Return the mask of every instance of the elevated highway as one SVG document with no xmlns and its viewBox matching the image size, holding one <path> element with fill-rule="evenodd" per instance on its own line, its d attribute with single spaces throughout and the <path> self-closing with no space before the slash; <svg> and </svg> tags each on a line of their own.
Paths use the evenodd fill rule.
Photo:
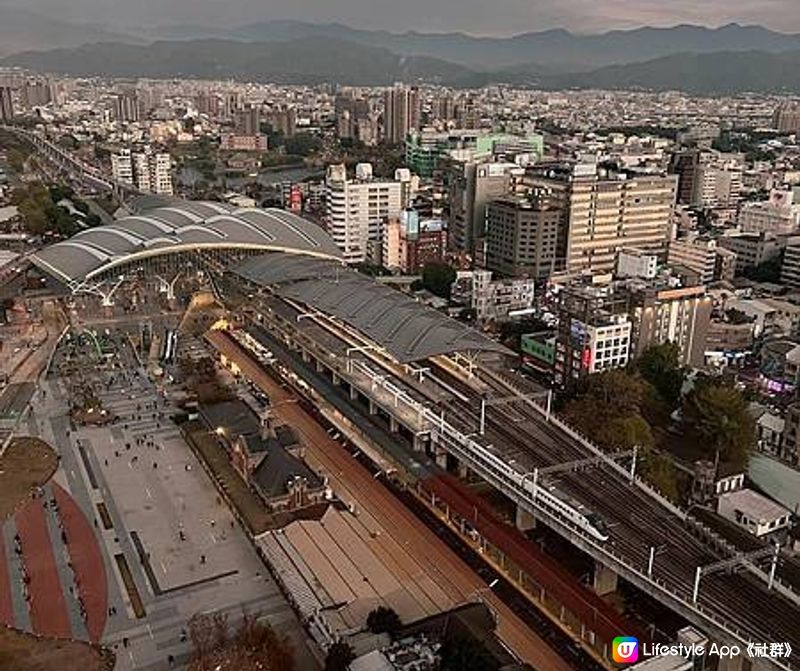
<svg viewBox="0 0 800 671">
<path fill-rule="evenodd" d="M 33 146 L 37 154 L 92 192 L 113 192 L 121 201 L 124 196 L 141 195 L 134 185 L 118 182 L 105 176 L 100 169 L 82 160 L 40 133 L 16 126 L 0 125 L 0 129 L 7 131 L 26 141 Z"/>
</svg>

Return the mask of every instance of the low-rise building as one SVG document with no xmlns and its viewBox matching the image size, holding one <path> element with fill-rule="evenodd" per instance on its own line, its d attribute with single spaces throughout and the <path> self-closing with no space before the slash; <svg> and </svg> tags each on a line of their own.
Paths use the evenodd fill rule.
<svg viewBox="0 0 800 671">
<path fill-rule="evenodd" d="M 730 469 L 723 464 L 718 465 L 711 461 L 703 459 L 695 462 L 692 481 L 691 500 L 695 503 L 706 505 L 716 500 L 719 496 L 742 489 L 744 485 L 745 473 L 738 469 Z"/>
<path fill-rule="evenodd" d="M 670 342 L 678 346 L 681 364 L 697 367 L 703 365 L 705 356 L 713 306 L 704 286 L 675 287 L 663 286 L 644 286 L 639 289 L 631 287 L 630 313 L 632 325 L 631 356 L 635 358 L 643 354 L 649 347 Z"/>
<path fill-rule="evenodd" d="M 716 280 L 732 280 L 734 276 L 736 259 L 734 252 L 718 247 L 716 239 L 691 235 L 685 238 L 672 240 L 669 244 L 668 255 L 668 264 L 688 268 L 696 272 L 700 283 L 708 284 Z"/>
<path fill-rule="evenodd" d="M 534 309 L 535 283 L 533 279 L 493 280 L 491 270 L 458 271 L 452 290 L 452 299 L 475 310 L 476 318 L 481 321 L 505 321 L 528 314 Z"/>
<path fill-rule="evenodd" d="M 220 137 L 220 151 L 264 152 L 268 150 L 268 140 L 266 135 L 257 134 L 249 135 L 242 135 L 234 133 L 223 133 Z"/>
<path fill-rule="evenodd" d="M 403 210 L 399 217 L 389 217 L 383 228 L 382 237 L 382 265 L 391 270 L 399 270 L 404 273 L 417 273 L 426 265 L 442 261 L 447 251 L 447 232 L 446 221 L 439 219 L 422 219 L 415 210 Z"/>
<path fill-rule="evenodd" d="M 303 449 L 293 430 L 287 426 L 272 426 L 269 409 L 261 409 L 258 413 L 245 402 L 239 399 L 200 405 L 200 416 L 225 449 L 234 468 L 244 481 L 259 494 L 271 511 L 294 510 L 325 500 L 325 482 L 311 470 L 302 459 Z"/>
<path fill-rule="evenodd" d="M 767 411 L 760 415 L 756 421 L 756 428 L 759 450 L 765 452 L 776 455 L 782 455 L 783 451 L 783 442 L 786 422 L 784 418 L 779 415 Z"/>
<path fill-rule="evenodd" d="M 523 364 L 531 368 L 545 373 L 552 374 L 555 360 L 556 342 L 554 331 L 543 331 L 543 332 L 524 334 L 521 337 L 520 347 L 522 356 Z"/>
<path fill-rule="evenodd" d="M 622 248 L 619 252 L 617 257 L 616 276 L 621 279 L 631 278 L 652 279 L 656 277 L 658 270 L 658 254 L 641 249 L 633 248 Z"/>
<path fill-rule="evenodd" d="M 554 381 L 563 386 L 586 375 L 606 369 L 625 366 L 629 362 L 632 325 L 628 313 L 628 296 L 612 285 L 600 286 L 575 285 L 563 288 L 558 297 L 558 325 L 554 369 Z"/>
<path fill-rule="evenodd" d="M 716 513 L 740 526 L 756 537 L 761 537 L 773 534 L 788 528 L 791 517 L 790 511 L 782 506 L 750 489 L 743 489 L 722 495 L 718 499 Z"/>
<path fill-rule="evenodd" d="M 797 233 L 800 225 L 800 204 L 795 203 L 795 196 L 793 190 L 782 190 L 774 189 L 771 193 L 768 201 L 748 203 L 741 208 L 738 220 L 742 231 L 746 233 L 770 233 L 776 235 L 788 235 Z"/>
<path fill-rule="evenodd" d="M 763 335 L 793 337 L 800 334 L 800 305 L 777 298 L 737 299 L 727 300 L 725 304 L 726 309 L 735 310 L 753 319 L 755 326 L 754 333 L 757 338 Z"/>
<path fill-rule="evenodd" d="M 784 422 L 785 420 L 782 446 L 782 450 L 779 456 L 782 459 L 796 466 L 800 463 L 800 402 L 795 402 L 788 406 L 785 411 Z"/>
<path fill-rule="evenodd" d="M 741 233 L 722 236 L 717 239 L 718 246 L 736 253 L 736 274 L 740 274 L 749 268 L 754 268 L 779 257 L 786 244 L 786 237 L 779 236 L 769 233 L 763 232 L 759 233 Z"/>
</svg>

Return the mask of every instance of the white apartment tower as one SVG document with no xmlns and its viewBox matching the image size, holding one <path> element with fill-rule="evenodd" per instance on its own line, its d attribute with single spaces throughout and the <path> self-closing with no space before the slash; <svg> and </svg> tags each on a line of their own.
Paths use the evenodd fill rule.
<svg viewBox="0 0 800 671">
<path fill-rule="evenodd" d="M 348 178 L 344 164 L 328 166 L 326 180 L 326 215 L 328 231 L 342 252 L 347 263 L 362 263 L 368 259 L 370 247 L 381 245 L 383 222 L 390 217 L 398 217 L 409 201 L 411 188 L 411 176 L 407 170 L 397 170 L 394 180 L 380 180 L 373 177 L 371 163 L 357 164 L 355 178 Z"/>
<path fill-rule="evenodd" d="M 136 187 L 141 191 L 145 193 L 149 193 L 153 192 L 152 186 L 151 175 L 150 160 L 153 156 L 148 152 L 133 153 L 133 163 L 135 182 Z"/>
<path fill-rule="evenodd" d="M 111 155 L 112 175 L 114 180 L 120 183 L 133 185 L 133 161 L 130 149 L 123 149 L 117 154 Z"/>
<path fill-rule="evenodd" d="M 173 184 L 171 172 L 172 164 L 170 155 L 167 153 L 157 153 L 152 155 L 149 162 L 150 174 L 150 181 L 152 192 L 158 194 L 169 195 L 173 195 Z"/>
<path fill-rule="evenodd" d="M 123 149 L 117 154 L 111 155 L 112 175 L 116 182 L 133 185 L 143 193 L 152 193 L 162 195 L 173 195 L 173 185 L 171 173 L 171 156 L 167 153 L 153 153 L 149 147 L 143 151 L 133 153 L 128 149 Z"/>
</svg>

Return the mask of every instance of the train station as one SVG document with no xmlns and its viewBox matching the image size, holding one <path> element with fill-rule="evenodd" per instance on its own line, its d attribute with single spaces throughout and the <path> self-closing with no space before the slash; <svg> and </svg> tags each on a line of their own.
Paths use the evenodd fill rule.
<svg viewBox="0 0 800 671">
<path fill-rule="evenodd" d="M 133 214 L 48 247 L 32 256 L 32 265 L 70 297 L 109 314 L 141 301 L 148 291 L 175 305 L 186 305 L 198 291 L 209 291 L 227 313 L 205 337 L 231 372 L 258 385 L 264 376 L 277 376 L 363 451 L 396 486 L 408 491 L 463 543 L 599 661 L 610 660 L 612 640 L 622 633 L 637 632 L 644 640 L 654 635 L 616 610 L 612 598 L 621 582 L 660 602 L 713 639 L 741 645 L 775 639 L 800 645 L 799 633 L 785 613 L 800 610 L 797 597 L 770 574 L 769 557 L 739 555 L 685 511 L 675 506 L 636 476 L 636 453 L 607 454 L 553 414 L 547 391 L 512 374 L 514 355 L 488 336 L 344 265 L 336 246 L 322 229 L 289 212 L 149 198 L 138 203 Z M 543 524 L 590 563 L 592 576 L 583 582 L 533 541 L 529 532 Z"/>
</svg>

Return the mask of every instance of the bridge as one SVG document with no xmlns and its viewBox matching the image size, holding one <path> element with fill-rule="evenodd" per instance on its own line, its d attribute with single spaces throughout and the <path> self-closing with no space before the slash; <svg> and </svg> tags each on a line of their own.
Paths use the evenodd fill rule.
<svg viewBox="0 0 800 671">
<path fill-rule="evenodd" d="M 788 642 L 794 652 L 790 657 L 759 662 L 757 668 L 798 669 L 800 598 L 780 571 L 782 552 L 743 553 L 658 493 L 635 474 L 634 454 L 610 457 L 534 399 L 518 377 L 475 359 L 467 366 L 467 357 L 453 355 L 432 357 L 409 366 L 392 360 L 381 343 L 369 342 L 363 334 L 334 317 L 238 277 L 221 292 L 230 299 L 231 286 L 239 285 L 247 299 L 248 333 L 316 389 L 322 374 L 354 402 L 367 400 L 371 416 L 384 417 L 391 430 L 409 437 L 415 449 L 433 455 L 440 464 L 477 474 L 518 506 L 518 524 L 544 523 L 595 560 L 594 588 L 601 594 L 616 590 L 617 575 L 668 607 L 721 643 L 738 645 L 744 651 L 750 643 Z M 564 514 L 556 492 L 600 515 L 608 528 L 608 540 L 601 540 Z M 721 668 L 738 670 L 741 660 Z M 310 363 L 318 379 L 307 377 Z"/>
</svg>

